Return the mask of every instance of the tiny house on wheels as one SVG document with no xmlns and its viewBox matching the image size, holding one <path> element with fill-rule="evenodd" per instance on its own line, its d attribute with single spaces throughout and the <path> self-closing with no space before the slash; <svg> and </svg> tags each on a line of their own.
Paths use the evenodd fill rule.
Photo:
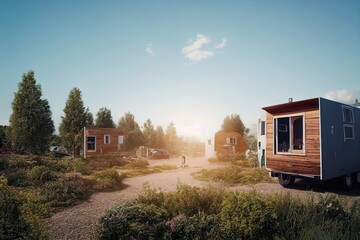
<svg viewBox="0 0 360 240">
<path fill-rule="evenodd" d="M 295 178 L 300 177 L 305 177 L 323 180 L 327 180 L 341 177 L 346 188 L 351 188 L 355 180 L 360 181 L 360 108 L 321 98 L 314 98 L 295 102 L 290 99 L 288 103 L 265 107 L 262 109 L 266 111 L 266 152 L 265 165 L 273 177 L 277 176 L 281 185 L 286 187 L 293 183 Z"/>
</svg>

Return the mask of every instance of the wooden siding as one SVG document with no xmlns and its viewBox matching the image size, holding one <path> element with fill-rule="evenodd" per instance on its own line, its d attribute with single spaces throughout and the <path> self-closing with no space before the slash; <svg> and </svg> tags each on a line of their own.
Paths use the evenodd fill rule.
<svg viewBox="0 0 360 240">
<path fill-rule="evenodd" d="M 84 148 L 86 151 L 86 156 L 88 157 L 101 154 L 111 153 L 118 152 L 122 150 L 123 146 L 118 144 L 118 138 L 119 136 L 123 136 L 123 131 L 119 129 L 113 128 L 85 128 L 84 135 L 85 133 L 84 145 L 85 143 Z M 92 136 L 96 138 L 95 150 L 87 150 L 87 138 L 85 137 L 90 137 Z M 110 137 L 110 142 L 109 144 L 105 144 L 104 139 L 105 135 L 109 135 Z"/>
<path fill-rule="evenodd" d="M 308 111 L 305 111 L 305 154 L 294 154 L 290 153 L 284 154 L 275 154 L 274 145 L 274 117 L 277 117 L 267 112 L 266 121 L 266 167 L 270 170 L 280 172 L 284 172 L 297 174 L 304 175 L 320 175 L 320 142 L 319 119 L 319 110 L 312 110 Z M 298 113 L 302 111 L 292 112 L 282 113 L 281 115 Z"/>
<path fill-rule="evenodd" d="M 237 132 L 224 132 L 220 131 L 215 134 L 215 151 L 217 155 L 222 154 L 229 154 L 230 152 L 230 146 L 235 146 L 235 153 L 245 153 L 245 152 L 248 148 L 248 147 L 243 138 L 241 134 Z M 229 137 L 234 138 L 234 136 L 237 140 L 237 144 L 235 145 L 230 144 L 229 148 L 224 148 L 224 145 L 228 145 L 226 142 L 226 138 L 228 138 Z"/>
</svg>

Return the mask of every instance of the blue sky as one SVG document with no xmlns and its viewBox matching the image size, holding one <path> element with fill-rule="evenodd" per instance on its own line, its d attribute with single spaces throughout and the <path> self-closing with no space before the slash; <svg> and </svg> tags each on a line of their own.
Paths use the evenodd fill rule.
<svg viewBox="0 0 360 240">
<path fill-rule="evenodd" d="M 238 113 L 246 126 L 251 128 L 257 121 L 261 107 L 286 102 L 289 97 L 298 100 L 320 96 L 350 103 L 360 96 L 360 1 L 218 1 L 37 1 L 0 1 L 0 124 L 7 124 L 12 111 L 11 103 L 23 74 L 31 69 L 35 71 L 35 76 L 42 89 L 43 97 L 49 100 L 56 128 L 58 127 L 69 92 L 74 86 L 81 89 L 84 103 L 94 115 L 102 106 L 111 109 L 115 123 L 127 111 L 133 113 L 137 122 L 142 125 L 149 117 L 155 126 L 161 125 L 165 128 L 172 120 L 181 135 L 211 135 L 219 129 L 226 115 Z"/>
</svg>

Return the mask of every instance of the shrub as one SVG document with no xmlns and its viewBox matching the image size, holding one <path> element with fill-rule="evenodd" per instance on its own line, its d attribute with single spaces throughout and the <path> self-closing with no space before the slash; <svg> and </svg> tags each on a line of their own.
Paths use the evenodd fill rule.
<svg viewBox="0 0 360 240">
<path fill-rule="evenodd" d="M 32 180 L 35 185 L 39 185 L 43 184 L 48 181 L 54 180 L 55 179 L 55 175 L 54 174 L 48 167 L 44 166 L 34 166 L 29 173 L 29 179 Z"/>
<path fill-rule="evenodd" d="M 4 171 L 8 169 L 9 165 L 9 163 L 7 159 L 5 158 L 0 158 L 0 171 Z"/>
<path fill-rule="evenodd" d="M 255 184 L 261 182 L 273 182 L 273 179 L 268 175 L 268 171 L 265 169 L 253 168 L 245 169 L 237 167 L 224 167 L 226 168 L 212 169 L 208 170 L 204 169 L 193 175 L 200 180 L 220 182 L 224 182 L 226 185 L 245 184 Z"/>
<path fill-rule="evenodd" d="M 55 207 L 68 206 L 73 204 L 79 201 L 87 199 L 90 194 L 90 189 L 83 187 L 77 185 L 70 181 L 66 181 L 66 180 L 61 178 L 56 181 L 52 182 L 48 182 L 43 186 L 42 193 L 45 197 L 46 201 L 51 207 Z"/>
<path fill-rule="evenodd" d="M 276 221 L 274 208 L 272 206 L 270 201 L 255 192 L 248 193 L 230 192 L 224 199 L 220 215 L 220 229 L 223 236 L 227 239 L 271 239 L 276 230 L 275 225 Z"/>
<path fill-rule="evenodd" d="M 217 215 L 207 215 L 203 213 L 199 213 L 195 215 L 190 217 L 181 214 L 165 222 L 165 224 L 167 227 L 165 234 L 164 239 L 190 239 L 188 240 L 195 239 L 219 239 L 220 235 L 218 235 Z"/>
<path fill-rule="evenodd" d="M 0 239 L 47 239 L 46 231 L 40 229 L 43 227 L 41 221 L 36 216 L 29 213 L 25 213 L 22 211 L 22 207 L 25 201 L 25 199 L 14 189 L 1 183 L 0 188 Z"/>
<path fill-rule="evenodd" d="M 108 169 L 100 171 L 99 171 L 92 174 L 92 175 L 96 181 L 94 188 L 98 190 L 104 190 L 117 189 L 121 187 L 122 181 L 124 177 L 122 175 L 120 176 L 116 170 L 112 169 Z"/>
<path fill-rule="evenodd" d="M 147 184 L 135 203 L 123 205 L 107 213 L 100 222 L 101 239 L 120 239 L 122 235 L 126 239 L 208 239 L 359 239 L 360 233 L 360 202 L 355 202 L 349 207 L 334 195 L 326 195 L 317 201 L 310 197 L 304 200 L 294 199 L 289 194 L 285 195 L 274 194 L 262 195 L 256 192 L 227 192 L 213 188 L 198 188 L 179 184 L 176 192 L 165 192 L 151 188 Z M 145 232 L 150 238 L 146 237 Z"/>
<path fill-rule="evenodd" d="M 125 204 L 110 210 L 100 219 L 100 227 L 98 230 L 98 238 L 103 240 L 108 239 L 163 239 L 165 230 L 166 228 L 165 221 L 168 217 L 164 210 L 154 205 L 147 205 L 139 203 L 135 203 L 131 204 Z"/>
<path fill-rule="evenodd" d="M 20 170 L 20 171 L 12 173 L 7 176 L 7 179 L 8 185 L 18 187 L 25 187 L 30 185 L 30 183 L 26 172 L 22 170 Z"/>
<path fill-rule="evenodd" d="M 126 165 L 127 168 L 147 168 L 149 164 L 147 160 L 137 160 L 133 161 L 127 164 Z"/>
<path fill-rule="evenodd" d="M 84 175 L 88 175 L 92 173 L 88 164 L 85 160 L 78 158 L 70 159 L 66 158 L 68 159 L 63 159 L 58 161 L 55 168 L 59 171 L 64 173 L 69 172 L 76 172 L 80 173 Z"/>
<path fill-rule="evenodd" d="M 203 187 L 205 188 L 194 187 L 184 184 L 178 183 L 176 192 L 171 192 L 166 195 L 164 204 L 164 208 L 173 216 L 175 216 L 179 214 L 183 214 L 187 216 L 192 216 L 199 213 L 199 212 L 203 213 L 210 214 L 216 213 L 220 209 L 224 191 L 225 190 L 213 187 Z"/>
</svg>

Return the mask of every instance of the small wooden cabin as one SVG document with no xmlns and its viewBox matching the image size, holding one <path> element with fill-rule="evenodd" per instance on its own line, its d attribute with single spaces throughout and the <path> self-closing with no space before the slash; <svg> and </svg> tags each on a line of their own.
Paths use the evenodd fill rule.
<svg viewBox="0 0 360 240">
<path fill-rule="evenodd" d="M 294 182 L 294 177 L 304 177 L 317 178 L 322 180 L 326 180 L 344 176 L 346 187 L 351 187 L 353 181 L 356 174 L 360 172 L 360 109 L 354 106 L 344 104 L 322 98 L 314 98 L 305 100 L 276 105 L 262 108 L 266 111 L 266 168 L 270 171 L 273 176 L 278 176 L 280 185 L 286 186 Z"/>
<path fill-rule="evenodd" d="M 124 142 L 124 134 L 122 130 L 115 128 L 88 128 L 84 127 L 84 158 L 91 156 L 122 151 Z"/>
<path fill-rule="evenodd" d="M 248 148 L 248 147 L 243 138 L 243 137 L 240 133 L 236 132 L 226 132 L 220 131 L 215 134 L 215 144 L 214 144 L 216 155 L 225 154 L 245 153 L 245 152 Z"/>
</svg>

